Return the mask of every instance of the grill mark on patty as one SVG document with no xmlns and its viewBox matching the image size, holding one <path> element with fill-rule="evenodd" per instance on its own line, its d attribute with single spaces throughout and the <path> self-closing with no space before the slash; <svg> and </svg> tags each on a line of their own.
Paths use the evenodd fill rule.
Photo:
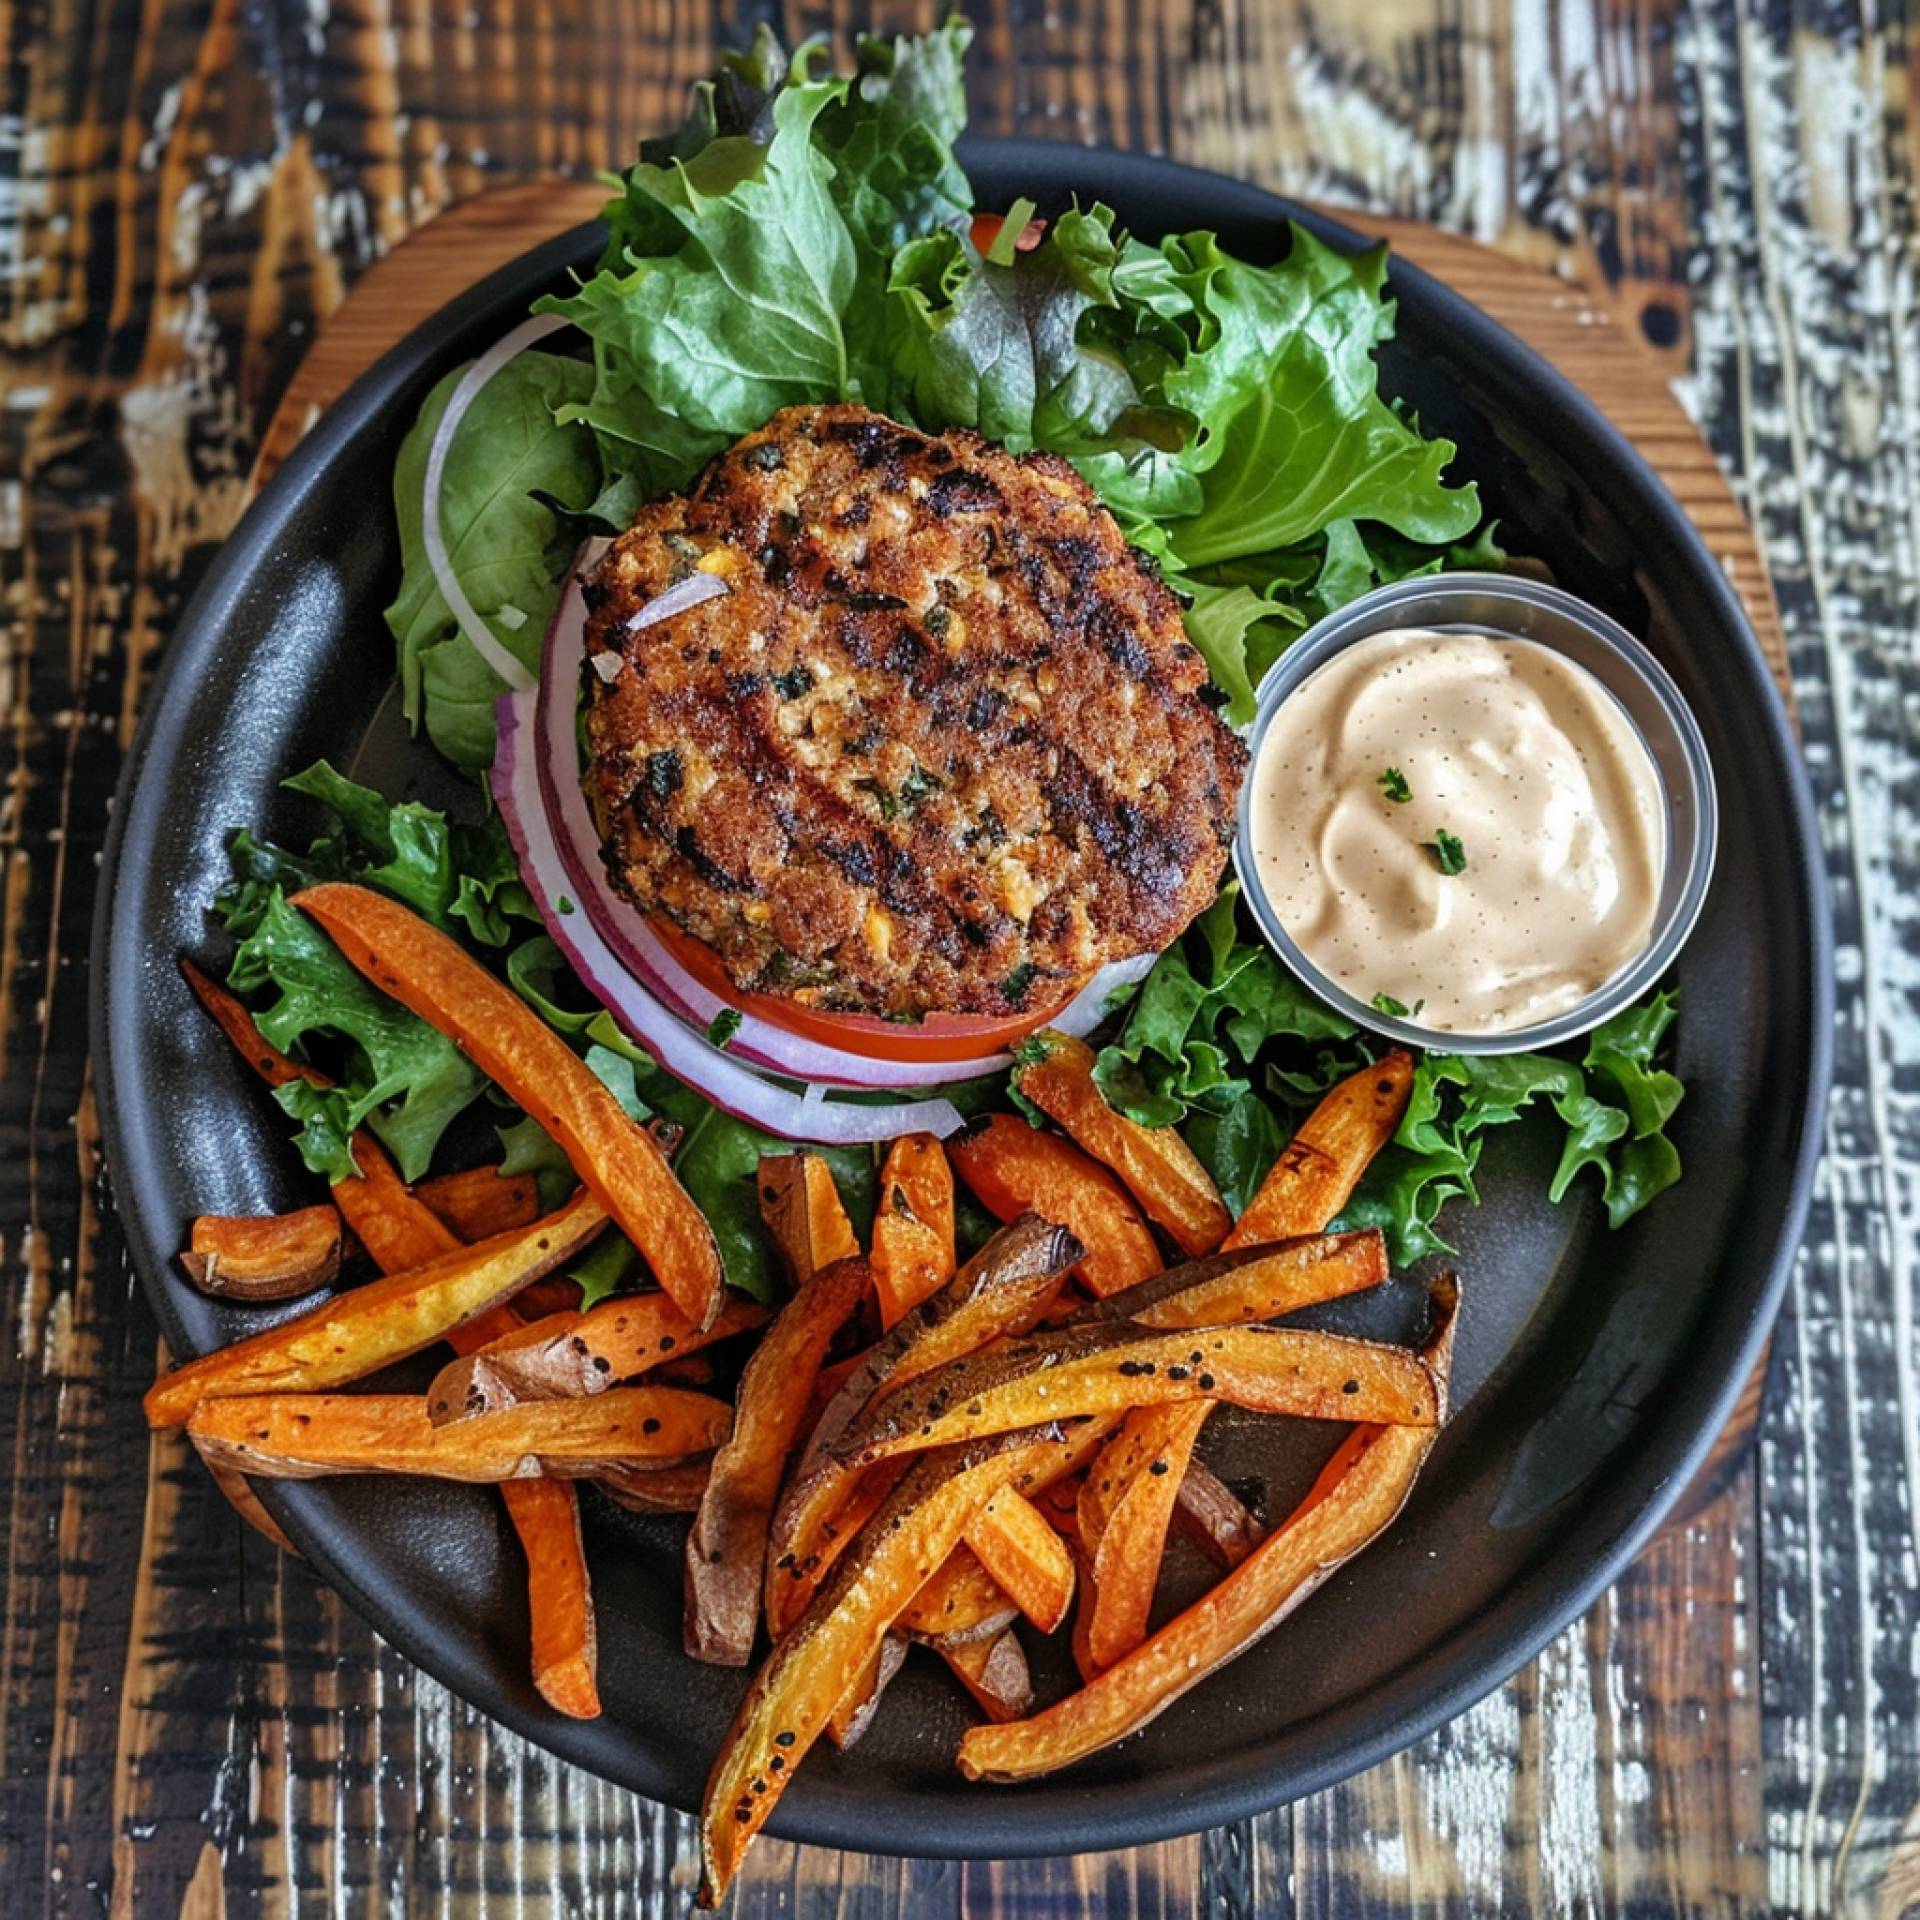
<svg viewBox="0 0 1920 1920">
<path fill-rule="evenodd" d="M 1051 798 L 1054 819 L 1084 830 L 1115 873 L 1153 896 L 1177 887 L 1188 869 L 1195 850 L 1189 835 L 1163 827 L 1139 807 L 1113 793 L 1071 745 L 1063 743 Z"/>
</svg>

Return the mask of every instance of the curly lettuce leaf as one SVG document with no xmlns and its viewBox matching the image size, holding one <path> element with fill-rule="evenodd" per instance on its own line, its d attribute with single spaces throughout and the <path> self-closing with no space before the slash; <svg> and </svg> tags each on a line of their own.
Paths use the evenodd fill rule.
<svg viewBox="0 0 1920 1920">
<path fill-rule="evenodd" d="M 304 1122 L 299 1144 L 310 1165 L 336 1179 L 351 1170 L 347 1136 L 363 1123 L 393 1152 L 405 1180 L 421 1178 L 447 1125 L 481 1093 L 485 1079 L 451 1040 L 366 982 L 313 921 L 293 908 L 276 888 L 234 956 L 228 983 L 240 994 L 253 997 L 272 987 L 276 998 L 254 1010 L 261 1031 L 275 1047 L 302 1057 L 310 1036 L 321 1035 L 344 1054 L 332 1098 L 302 1103 L 302 1095 L 283 1103 Z"/>
<path fill-rule="evenodd" d="M 1287 644 L 1307 625 L 1307 616 L 1296 608 L 1266 598 L 1249 586 L 1180 579 L 1176 583 L 1189 600 L 1183 617 L 1188 636 L 1204 657 L 1213 680 L 1227 697 L 1225 711 L 1230 722 L 1243 725 L 1253 719 L 1259 682 Z"/>
<path fill-rule="evenodd" d="M 764 121 L 772 98 L 786 80 L 790 66 L 783 45 L 770 25 L 760 22 L 747 50 L 722 50 L 713 74 L 692 84 L 688 113 L 681 126 L 671 134 L 643 140 L 638 153 L 641 163 L 662 169 L 695 157 L 717 138 L 735 136 L 771 137 Z M 626 237 L 616 228 L 613 235 L 613 246 L 624 246 Z"/>
<path fill-rule="evenodd" d="M 475 826 L 417 802 L 392 803 L 374 789 L 348 779 L 324 759 L 281 782 L 285 788 L 317 800 L 339 820 L 345 835 L 316 838 L 303 855 L 260 841 L 241 828 L 229 842 L 237 878 L 216 903 L 230 930 L 242 935 L 250 932 L 274 887 L 290 893 L 325 880 L 350 880 L 387 892 L 444 930 L 461 930 L 484 946 L 503 946 L 514 936 L 514 922 L 538 922 L 503 823 L 491 813 Z"/>
<path fill-rule="evenodd" d="M 845 96 L 831 103 L 816 126 L 816 140 L 834 163 L 832 190 L 853 240 L 862 275 L 875 291 L 885 284 L 887 264 L 898 250 L 917 237 L 942 229 L 963 231 L 973 213 L 972 187 L 952 151 L 967 122 L 963 64 L 973 36 L 969 23 L 955 16 L 932 34 L 888 38 L 864 33 L 856 43 L 856 70 Z"/>
<path fill-rule="evenodd" d="M 1354 256 L 1339 254 L 1296 225 L 1286 258 L 1275 268 L 1253 268 L 1222 253 L 1209 235 L 1187 236 L 1187 247 L 1201 263 L 1196 298 L 1205 343 L 1166 379 L 1166 395 L 1204 423 L 1188 463 L 1202 475 L 1203 508 L 1170 530 L 1175 554 L 1189 569 L 1293 545 L 1343 520 L 1376 520 L 1421 543 L 1443 544 L 1467 538 L 1482 517 L 1476 488 L 1447 486 L 1443 475 L 1455 452 L 1450 442 L 1426 438 L 1380 396 L 1374 351 L 1391 326 L 1391 307 L 1384 297 L 1385 247 Z"/>
<path fill-rule="evenodd" d="M 1538 1054 L 1491 1056 L 1428 1054 L 1418 1064 L 1408 1109 L 1391 1145 L 1378 1157 L 1339 1223 L 1343 1227 L 1379 1225 L 1387 1232 L 1395 1260 L 1407 1261 L 1447 1247 L 1433 1225 L 1441 1204 L 1458 1194 L 1474 1201 L 1473 1175 L 1486 1131 L 1518 1120 L 1538 1100 L 1551 1107 L 1563 1129 L 1562 1154 L 1548 1190 L 1550 1201 L 1561 1202 L 1582 1170 L 1592 1167 L 1598 1176 L 1610 1226 L 1617 1229 L 1681 1176 L 1679 1154 L 1662 1129 L 1683 1096 L 1681 1083 L 1652 1060 L 1678 1009 L 1675 994 L 1662 993 L 1614 1018 L 1591 1036 L 1583 1061 Z M 1604 1096 L 1620 1094 L 1620 1106 Z"/>
<path fill-rule="evenodd" d="M 1304 991 L 1263 944 L 1240 938 L 1236 922 L 1238 886 L 1231 883 L 1182 940 L 1162 954 L 1146 979 L 1119 1035 L 1096 1058 L 1095 1079 L 1110 1105 L 1145 1126 L 1174 1125 L 1196 1108 L 1219 1116 L 1235 1109 L 1250 1092 L 1253 1069 L 1271 1042 L 1284 1038 L 1307 1045 L 1351 1040 L 1354 1025 Z"/>
<path fill-rule="evenodd" d="M 1021 253 L 1010 246 L 1030 206 L 1010 212 L 995 248 L 983 257 L 964 234 L 944 231 L 912 242 L 896 257 L 890 282 L 903 399 L 917 419 L 929 425 L 970 427 L 1020 453 L 1040 444 L 1065 452 L 1071 444 L 1097 445 L 1139 395 L 1121 362 L 1083 352 L 1078 335 L 1080 318 L 1096 305 L 1113 303 L 1112 277 L 1119 258 L 1109 209 L 1071 212 L 1052 224 L 1039 247 Z"/>
<path fill-rule="evenodd" d="M 229 981 L 243 995 L 279 995 L 255 1015 L 273 1043 L 299 1056 L 316 1042 L 337 1084 L 322 1090 L 300 1083 L 277 1091 L 278 1102 L 301 1123 L 296 1143 L 309 1166 L 334 1181 L 352 1173 L 351 1134 L 363 1122 L 392 1149 L 407 1180 L 424 1173 L 446 1127 L 486 1084 L 449 1039 L 365 981 L 314 922 L 287 903 L 289 894 L 322 881 L 348 880 L 383 890 L 447 931 L 462 932 L 484 946 L 504 946 L 535 913 L 497 815 L 472 826 L 418 802 L 395 803 L 322 761 L 282 784 L 323 804 L 339 826 L 298 853 L 236 831 L 229 843 L 235 879 L 216 899 L 215 909 L 238 942 Z"/>
</svg>

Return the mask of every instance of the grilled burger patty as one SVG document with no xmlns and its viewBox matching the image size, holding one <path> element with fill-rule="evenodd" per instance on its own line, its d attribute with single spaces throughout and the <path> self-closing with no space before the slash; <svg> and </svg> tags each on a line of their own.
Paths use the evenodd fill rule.
<svg viewBox="0 0 1920 1920">
<path fill-rule="evenodd" d="M 787 409 L 711 463 L 688 492 L 647 506 L 586 583 L 588 654 L 624 656 L 611 682 L 589 665 L 586 786 L 615 888 L 710 945 L 740 988 L 782 994 L 817 1008 L 912 1018 L 935 1012 L 1002 1016 L 1045 1005 L 1101 964 L 1166 947 L 1218 892 L 1246 751 L 1200 695 L 1208 676 L 1169 592 L 1071 466 L 1051 454 L 1013 456 L 967 431 L 928 436 L 854 405 Z M 719 574 L 731 592 L 634 633 L 628 617 L 694 569 Z"/>
</svg>

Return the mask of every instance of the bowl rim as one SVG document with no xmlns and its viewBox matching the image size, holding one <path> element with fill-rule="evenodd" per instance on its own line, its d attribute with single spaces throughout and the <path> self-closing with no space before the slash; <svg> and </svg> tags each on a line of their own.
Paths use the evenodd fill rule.
<svg viewBox="0 0 1920 1920">
<path fill-rule="evenodd" d="M 1237 809 L 1233 861 L 1247 905 L 1267 942 L 1297 979 L 1360 1026 L 1401 1043 L 1431 1051 L 1491 1056 L 1558 1046 L 1590 1032 L 1652 991 L 1677 959 L 1705 907 L 1718 850 L 1718 788 L 1699 720 L 1666 669 L 1645 643 L 1607 613 L 1556 585 L 1520 576 L 1464 570 L 1394 582 L 1371 589 L 1321 619 L 1287 647 L 1262 678 L 1247 739 L 1250 758 Z M 1530 642 L 1558 654 L 1596 679 L 1648 753 L 1661 794 L 1667 835 L 1661 900 L 1647 945 L 1578 1003 L 1547 1020 L 1521 1028 L 1478 1032 L 1433 1028 L 1412 1017 L 1385 1014 L 1322 971 L 1292 939 L 1261 882 L 1255 845 L 1254 775 L 1266 736 L 1285 703 L 1340 654 L 1392 630 L 1386 616 L 1419 605 L 1419 627 Z M 1649 695 L 1666 726 L 1685 781 L 1677 796 L 1641 725 L 1605 679 L 1566 652 L 1557 629 L 1527 632 L 1499 625 L 1486 604 L 1546 613 L 1597 643 L 1613 665 Z M 1426 613 L 1429 607 L 1478 602 L 1478 614 Z M 1673 830 L 1677 809 L 1689 816 L 1692 830 L 1681 847 Z"/>
<path fill-rule="evenodd" d="M 1833 1051 L 1832 937 L 1811 787 L 1782 703 L 1733 587 L 1644 457 L 1561 372 L 1464 297 L 1396 255 L 1389 284 L 1414 296 L 1485 372 L 1520 377 L 1555 410 L 1559 438 L 1592 477 L 1633 492 L 1640 528 L 1694 558 L 1694 584 L 1726 638 L 1725 675 L 1746 685 L 1766 755 L 1780 776 L 1790 838 L 1779 854 L 1807 953 L 1791 1018 L 1807 1039 L 1778 1223 L 1740 1301 L 1726 1298 L 1695 1353 L 1695 1378 L 1713 1388 L 1642 1411 L 1633 1501 L 1603 1485 L 1571 1524 L 1579 1554 L 1511 1585 L 1466 1632 L 1301 1730 L 1284 1759 L 1234 1757 L 1095 1790 L 1066 1779 L 1034 1792 L 970 1794 L 960 1810 L 922 1795 L 894 1805 L 842 1783 L 810 1791 L 803 1775 L 767 1827 L 774 1836 L 851 1850 L 961 1859 L 1043 1856 L 1145 1843 L 1221 1825 L 1331 1785 L 1397 1752 L 1499 1688 L 1615 1581 L 1655 1531 L 1711 1450 L 1759 1355 L 1786 1286 L 1810 1204 Z M 153 1143 L 164 1124 L 153 1104 L 115 1097 L 131 1078 L 142 1022 L 140 929 L 114 912 L 120 876 L 155 858 L 159 819 L 134 804 L 142 779 L 177 766 L 193 687 L 258 571 L 272 569 L 283 529 L 334 458 L 449 366 L 492 343 L 508 314 L 595 257 L 605 234 L 591 221 L 539 245 L 468 290 L 398 343 L 333 403 L 239 520 L 179 621 L 121 772 L 99 871 L 90 957 L 89 1043 L 98 1066 L 102 1129 L 115 1208 L 142 1287 L 175 1351 L 190 1351 L 165 1271 L 170 1250 L 149 1231 L 159 1200 Z M 563 1721 L 488 1670 L 467 1670 L 445 1656 L 430 1612 L 330 1527 L 305 1482 L 268 1482 L 260 1498 L 320 1572 L 410 1660 L 475 1706 L 549 1751 L 652 1798 L 684 1805 L 663 1766 L 617 1742 L 603 1722 Z M 1363 233 L 1318 211 L 1218 173 L 1150 156 L 1041 139 L 968 137 L 958 155 L 987 199 L 1039 186 L 1051 213 L 1080 188 L 1124 209 L 1131 195 L 1176 195 L 1211 223 L 1295 220 L 1326 242 L 1352 252 L 1370 245 Z"/>
</svg>

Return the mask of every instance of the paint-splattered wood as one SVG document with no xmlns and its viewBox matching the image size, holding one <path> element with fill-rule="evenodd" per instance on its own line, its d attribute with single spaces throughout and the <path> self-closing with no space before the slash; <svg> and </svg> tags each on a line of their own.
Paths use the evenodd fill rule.
<svg viewBox="0 0 1920 1920">
<path fill-rule="evenodd" d="M 975 124 L 1163 151 L 1295 193 L 1439 223 L 1587 283 L 1598 310 L 1658 359 L 1755 521 L 1776 585 L 1833 867 L 1841 972 L 1841 1065 L 1814 1235 L 1782 1324 L 1759 1454 L 1522 1680 L 1400 1760 L 1325 1796 L 1176 1850 L 968 1872 L 771 1848 L 755 1868 L 744 1911 L 872 1914 L 1685 1912 L 1904 1913 L 1920 1903 L 1919 1398 L 1912 1280 L 1920 1237 L 1920 859 L 1912 716 L 1920 709 L 1920 476 L 1910 252 L 1916 194 L 1911 27 L 1899 10 L 1701 0 L 1557 0 L 1507 9 L 1443 0 L 1310 8 L 1289 0 L 1096 0 L 1044 9 L 992 0 L 976 8 Z M 718 36 L 742 34 L 765 9 L 622 0 L 468 9 L 328 0 L 22 0 L 0 28 L 0 687 L 8 776 L 0 795 L 0 1462 L 0 1911 L 7 1913 L 678 1913 L 690 1882 L 685 1823 L 553 1765 L 445 1698 L 234 1517 L 171 1442 L 150 1450 L 135 1413 L 155 1339 L 101 1212 L 81 1023 L 90 881 L 116 768 L 168 625 L 238 511 L 267 416 L 324 318 L 372 264 L 441 207 L 491 186 L 621 163 L 637 132 L 665 124 Z M 790 7 L 786 30 L 925 24 L 940 0 Z"/>
</svg>

